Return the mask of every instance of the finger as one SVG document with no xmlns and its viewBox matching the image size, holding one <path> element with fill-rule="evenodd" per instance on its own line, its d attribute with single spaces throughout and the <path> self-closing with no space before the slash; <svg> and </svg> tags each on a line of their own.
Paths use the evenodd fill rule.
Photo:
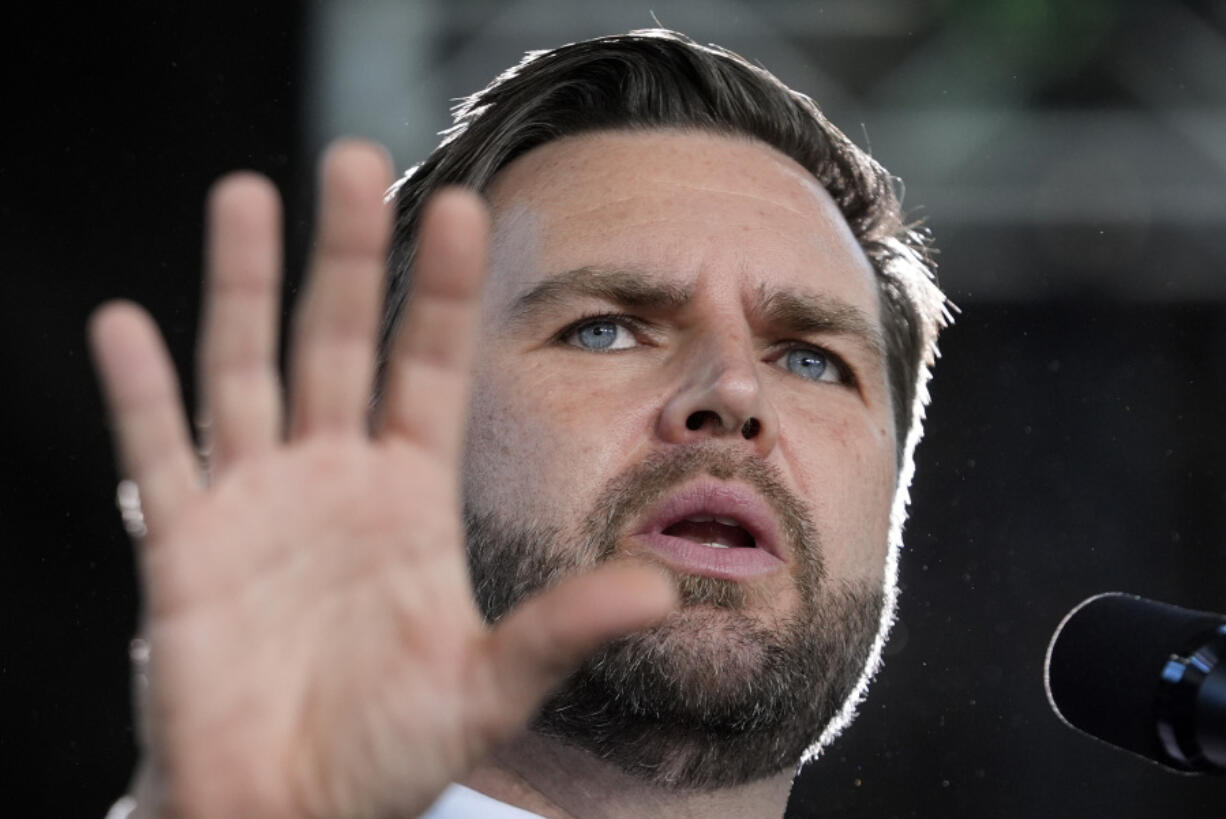
<svg viewBox="0 0 1226 819">
<path fill-rule="evenodd" d="M 504 619 L 492 634 L 492 680 L 497 690 L 489 707 L 489 717 L 496 725 L 500 712 L 505 715 L 501 730 L 512 731 L 538 707 L 541 700 L 588 656 L 611 639 L 657 624 L 673 610 L 678 602 L 673 582 L 659 570 L 641 566 L 609 565 L 584 575 L 571 578 L 523 604 Z"/>
<path fill-rule="evenodd" d="M 209 197 L 206 284 L 200 350 L 202 416 L 207 426 L 210 467 L 216 473 L 241 456 L 255 454 L 276 444 L 282 412 L 275 354 L 277 345 L 281 259 L 281 221 L 279 197 L 271 184 L 264 178 L 250 173 L 238 173 L 220 180 Z"/>
<path fill-rule="evenodd" d="M 455 460 L 463 435 L 477 324 L 481 307 L 481 289 L 487 265 L 490 218 L 478 195 L 462 189 L 449 189 L 436 194 L 426 206 L 421 225 L 411 291 L 389 361 L 381 431 L 411 438 L 448 460 Z"/>
<path fill-rule="evenodd" d="M 298 437 L 322 430 L 365 430 L 374 372 L 374 347 L 386 265 L 386 249 L 390 228 L 390 214 L 382 199 L 391 179 L 391 163 L 385 152 L 375 144 L 350 139 L 336 143 L 325 155 L 321 169 L 321 198 L 317 242 L 304 298 L 297 315 L 291 366 L 291 436 Z"/>
<path fill-rule="evenodd" d="M 89 335 L 97 371 L 110 414 L 121 472 L 136 481 L 140 491 L 143 514 L 150 533 L 155 534 L 198 486 L 198 471 L 173 366 L 153 322 L 145 311 L 133 304 L 118 302 L 103 306 L 90 318 Z"/>
</svg>

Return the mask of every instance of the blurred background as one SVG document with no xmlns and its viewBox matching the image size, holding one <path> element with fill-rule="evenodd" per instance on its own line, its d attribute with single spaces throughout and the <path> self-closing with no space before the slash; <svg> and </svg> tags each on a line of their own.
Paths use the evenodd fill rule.
<svg viewBox="0 0 1226 819">
<path fill-rule="evenodd" d="M 757 0 L 592 2 L 456 0 L 290 4 L 119 4 L 12 11 L 6 33 L 5 151 L 0 152 L 0 276 L 7 428 L 0 505 L 4 640 L 0 662 L 0 775 L 7 812 L 23 816 L 100 816 L 126 786 L 134 757 L 125 654 L 138 608 L 130 551 L 116 512 L 108 439 L 82 339 L 86 314 L 105 297 L 128 296 L 152 307 L 186 369 L 196 322 L 203 194 L 223 171 L 244 166 L 269 174 L 285 191 L 291 274 L 308 247 L 316 153 L 332 136 L 350 132 L 383 140 L 403 168 L 422 159 L 446 124 L 451 100 L 478 88 L 528 50 L 659 23 L 738 51 L 814 97 L 840 127 L 906 181 L 906 207 L 938 236 L 941 281 L 962 312 L 944 339 L 902 564 L 903 603 L 885 667 L 849 733 L 800 777 L 788 816 L 965 817 L 1222 815 L 1226 782 L 1173 775 L 1069 731 L 1048 710 L 1040 672 L 1048 638 L 1065 611 L 1089 594 L 1117 588 L 1193 608 L 1226 611 L 1226 436 L 1221 423 L 1226 380 L 1226 1 L 996 0 Z"/>
</svg>

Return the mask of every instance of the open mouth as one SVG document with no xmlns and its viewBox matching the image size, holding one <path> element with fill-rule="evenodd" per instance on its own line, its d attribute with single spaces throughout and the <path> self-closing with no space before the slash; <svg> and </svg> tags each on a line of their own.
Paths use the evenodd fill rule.
<svg viewBox="0 0 1226 819">
<path fill-rule="evenodd" d="M 632 530 L 634 541 L 677 572 L 734 580 L 746 580 L 784 570 L 790 561 L 775 514 L 763 498 L 747 486 L 704 478 L 679 487 L 646 511 Z"/>
<path fill-rule="evenodd" d="M 697 514 L 691 515 L 668 526 L 661 531 L 663 535 L 680 538 L 712 548 L 726 549 L 731 548 L 756 548 L 756 540 L 739 521 L 731 517 Z"/>
</svg>

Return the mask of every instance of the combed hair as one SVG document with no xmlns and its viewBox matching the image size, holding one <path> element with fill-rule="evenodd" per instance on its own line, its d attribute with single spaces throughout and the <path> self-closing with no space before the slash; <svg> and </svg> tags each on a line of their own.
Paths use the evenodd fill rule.
<svg viewBox="0 0 1226 819">
<path fill-rule="evenodd" d="M 909 485 L 914 447 L 918 441 L 937 335 L 950 319 L 946 301 L 936 284 L 929 234 L 904 222 L 894 180 L 885 169 L 829 122 L 810 98 L 787 87 L 769 72 L 720 47 L 704 46 L 677 32 L 654 29 L 578 42 L 547 51 L 532 52 L 482 90 L 461 101 L 453 111 L 454 123 L 428 159 L 408 171 L 394 187 L 395 221 L 382 349 L 386 352 L 408 294 L 417 227 L 423 203 L 433 191 L 452 184 L 483 191 L 498 171 L 531 149 L 560 138 L 600 130 L 687 129 L 757 139 L 788 156 L 812 173 L 834 200 L 877 273 L 898 447 L 901 487 Z"/>
</svg>

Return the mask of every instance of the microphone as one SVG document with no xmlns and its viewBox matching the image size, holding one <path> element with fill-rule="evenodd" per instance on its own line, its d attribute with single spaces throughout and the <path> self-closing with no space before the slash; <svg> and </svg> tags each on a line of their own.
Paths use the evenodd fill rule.
<svg viewBox="0 0 1226 819">
<path fill-rule="evenodd" d="M 1057 628 L 1048 647 L 1045 666 L 1045 682 L 1049 703 L 1064 722 L 1094 737 L 1178 771 L 1226 773 L 1226 615 L 1193 611 L 1115 591 L 1088 598 L 1069 612 Z"/>
</svg>

